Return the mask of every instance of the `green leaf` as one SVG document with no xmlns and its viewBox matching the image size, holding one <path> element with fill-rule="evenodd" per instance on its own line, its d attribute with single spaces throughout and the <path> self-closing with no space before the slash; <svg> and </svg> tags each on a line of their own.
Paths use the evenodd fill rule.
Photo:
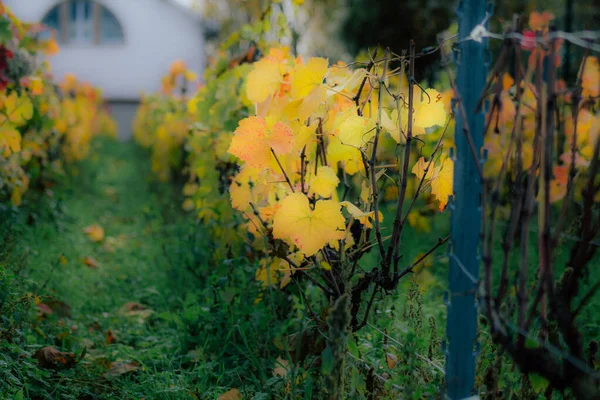
<svg viewBox="0 0 600 400">
<path fill-rule="evenodd" d="M 327 375 L 331 373 L 333 371 L 334 361 L 333 353 L 332 348 L 328 346 L 322 353 L 321 355 L 322 363 L 321 368 L 321 372 L 323 375 Z"/>
<path fill-rule="evenodd" d="M 357 343 L 356 344 L 356 339 L 355 337 L 351 337 L 348 341 L 347 343 L 348 347 L 348 352 L 349 350 L 350 354 L 356 358 L 360 358 L 360 354 Z"/>
<path fill-rule="evenodd" d="M 549 385 L 549 381 L 545 378 L 537 374 L 533 373 L 528 375 L 529 379 L 529 380 L 533 389 L 536 393 L 540 393 L 546 390 Z"/>
</svg>

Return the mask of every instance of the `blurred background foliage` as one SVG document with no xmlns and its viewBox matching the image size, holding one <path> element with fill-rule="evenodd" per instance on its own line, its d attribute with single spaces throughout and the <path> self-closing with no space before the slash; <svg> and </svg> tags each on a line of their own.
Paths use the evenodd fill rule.
<svg viewBox="0 0 600 400">
<path fill-rule="evenodd" d="M 358 55 L 375 46 L 389 47 L 392 51 L 399 53 L 408 48 L 409 40 L 414 39 L 418 49 L 437 45 L 436 35 L 446 30 L 456 32 L 456 11 L 459 1 L 436 0 L 281 0 L 273 2 L 269 0 L 205 0 L 196 2 L 209 28 L 209 41 L 219 42 L 243 25 L 259 19 L 268 7 L 272 7 L 272 24 L 287 24 L 295 30 L 299 37 L 296 48 L 299 55 L 326 56 L 333 60 L 352 61 Z M 513 14 L 526 16 L 533 11 L 550 11 L 555 17 L 555 23 L 558 29 L 568 31 L 592 29 L 600 24 L 600 2 L 593 0 L 505 0 L 493 2 L 493 14 L 489 28 L 495 32 L 501 32 L 511 25 Z M 574 79 L 577 71 L 573 60 L 582 59 L 582 49 L 577 49 L 567 43 L 563 48 L 563 78 Z M 416 70 L 420 73 L 419 79 L 433 80 L 438 69 L 439 54 L 433 54 L 419 60 Z M 501 44 L 498 40 L 490 44 L 492 51 Z M 300 3 L 304 5 L 300 8 L 294 8 Z M 522 26 L 528 25 L 525 19 Z"/>
</svg>

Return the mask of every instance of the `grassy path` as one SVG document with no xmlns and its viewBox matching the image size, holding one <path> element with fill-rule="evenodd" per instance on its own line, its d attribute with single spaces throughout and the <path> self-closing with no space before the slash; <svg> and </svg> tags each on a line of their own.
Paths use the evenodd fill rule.
<svg viewBox="0 0 600 400">
<path fill-rule="evenodd" d="M 174 185 L 152 183 L 149 157 L 133 143 L 96 141 L 89 160 L 77 167 L 78 171 L 56 185 L 51 195 L 46 194 L 12 213 L 9 229 L 16 245 L 12 267 L 24 281 L 17 294 L 24 292 L 39 296 L 39 301 L 53 310 L 53 314 L 40 317 L 40 309 L 30 310 L 26 323 L 19 325 L 22 333 L 14 345 L 4 349 L 0 346 L 0 364 L 6 359 L 9 369 L 0 370 L 0 394 L 3 380 L 22 392 L 22 398 L 40 399 L 143 399 L 148 400 L 215 399 L 232 388 L 239 388 L 246 398 L 263 399 L 293 397 L 301 390 L 272 374 L 277 358 L 289 356 L 282 349 L 282 338 L 306 330 L 302 297 L 275 290 L 255 303 L 262 291 L 255 278 L 256 266 L 239 254 L 217 263 L 210 262 L 213 243 L 201 222 L 180 210 L 181 199 Z M 40 368 L 30 355 L 45 345 L 84 356 L 75 367 L 57 372 Z M 429 248 L 431 241 L 419 241 L 416 235 L 406 235 L 407 261 Z M 429 315 L 440 316 L 444 308 L 439 288 L 430 292 L 440 298 L 422 309 Z M 95 243 L 83 230 L 96 224 L 104 230 L 103 240 Z M 302 391 L 317 393 L 320 383 L 309 380 L 302 383 Z M 410 284 L 407 280 L 397 308 L 403 310 Z M 420 277 L 426 287 L 436 282 L 426 270 Z M 375 321 L 381 329 L 392 328 L 390 318 Z M 272 393 L 287 393 L 284 397 L 272 397 Z M 398 321 L 405 329 L 411 321 Z M 425 350 L 428 341 L 424 338 L 420 343 Z"/>
<path fill-rule="evenodd" d="M 186 304 L 185 295 L 187 288 L 196 284 L 185 271 L 172 265 L 186 235 L 181 234 L 187 225 L 179 207 L 180 201 L 167 185 L 151 183 L 148 157 L 132 143 L 122 144 L 110 141 L 98 141 L 91 160 L 80 166 L 77 174 L 67 185 L 57 185 L 56 193 L 41 202 L 45 205 L 15 216 L 12 232 L 15 237 L 21 261 L 20 269 L 30 293 L 38 295 L 43 310 L 47 304 L 53 311 L 52 315 L 36 318 L 27 331 L 25 347 L 30 351 L 49 345 L 79 354 L 85 349 L 86 355 L 76 368 L 58 373 L 31 368 L 32 377 L 20 370 L 21 376 L 14 377 L 27 383 L 23 391 L 24 398 L 81 399 L 109 398 L 114 399 L 186 399 L 195 397 L 189 391 L 190 376 L 181 368 L 190 359 L 179 352 L 186 347 L 187 334 L 174 317 Z M 105 233 L 102 242 L 93 242 L 83 230 L 94 223 L 101 226 Z M 122 373 L 131 369 L 137 370 L 130 373 Z"/>
</svg>

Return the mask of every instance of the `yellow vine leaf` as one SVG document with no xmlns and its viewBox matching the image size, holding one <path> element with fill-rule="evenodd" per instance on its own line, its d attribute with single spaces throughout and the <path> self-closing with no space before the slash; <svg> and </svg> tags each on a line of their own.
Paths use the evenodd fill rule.
<svg viewBox="0 0 600 400">
<path fill-rule="evenodd" d="M 188 198 L 182 203 L 182 207 L 183 211 L 188 212 L 190 212 L 194 210 L 195 208 L 195 204 L 193 200 L 194 199 Z"/>
<path fill-rule="evenodd" d="M 0 154 L 3 154 L 4 157 L 8 157 L 11 153 L 19 152 L 21 149 L 21 135 L 19 131 L 9 124 L 0 125 Z"/>
<path fill-rule="evenodd" d="M 444 125 L 446 117 L 446 113 L 441 94 L 436 89 L 426 89 L 425 93 L 421 92 L 420 96 L 416 92 L 414 101 L 415 107 L 415 126 L 424 128 L 428 128 L 434 126 L 440 126 Z"/>
<path fill-rule="evenodd" d="M 360 150 L 354 147 L 343 144 L 337 136 L 331 136 L 329 144 L 327 148 L 327 160 L 335 166 L 339 162 L 343 164 L 345 172 L 350 175 L 355 174 L 362 166 Z"/>
<path fill-rule="evenodd" d="M 444 96 L 434 89 L 426 89 L 426 92 L 418 92 L 413 95 L 413 124 L 412 135 L 417 136 L 425 134 L 427 129 L 436 126 L 443 126 L 446 121 L 446 108 L 444 104 Z M 397 109 L 392 110 L 391 114 L 382 113 L 382 125 L 397 143 L 401 143 L 401 135 L 399 131 L 406 132 L 408 128 L 408 107 L 402 107 L 399 114 Z"/>
<path fill-rule="evenodd" d="M 299 66 L 296 70 L 293 75 L 291 86 L 291 96 L 296 99 L 307 97 L 310 93 L 322 84 L 328 69 L 328 60 L 324 58 L 310 58 L 305 65 Z"/>
<path fill-rule="evenodd" d="M 382 114 L 382 125 L 389 133 L 392 138 L 399 144 L 404 143 L 404 136 L 406 134 L 408 127 L 408 109 L 404 106 L 398 114 L 398 109 L 394 109 L 388 117 L 384 111 Z M 425 128 L 417 126 L 413 121 L 413 128 L 412 133 L 413 137 L 425 134 L 426 132 Z M 403 136 L 401 133 L 400 127 L 402 127 Z M 417 114 L 412 114 L 416 116 L 412 120 L 414 121 Z"/>
<path fill-rule="evenodd" d="M 416 175 L 419 180 L 423 179 L 423 177 L 425 174 L 425 170 L 429 164 L 429 161 L 425 161 L 424 157 L 420 157 L 417 162 L 414 166 L 412 170 L 412 173 Z M 434 175 L 434 170 L 433 165 L 430 165 L 430 167 L 425 177 L 425 181 L 428 181 L 432 179 Z"/>
<path fill-rule="evenodd" d="M 310 117 L 316 117 L 315 113 L 319 110 L 319 107 L 327 100 L 327 95 L 325 87 L 321 85 L 316 88 L 302 100 L 297 109 L 298 118 L 302 121 L 306 121 Z"/>
<path fill-rule="evenodd" d="M 339 130 L 338 137 L 342 144 L 358 148 L 364 147 L 375 135 L 376 131 L 373 122 L 366 118 L 356 115 L 349 115 L 339 126 Z"/>
<path fill-rule="evenodd" d="M 246 209 L 249 206 L 250 202 L 256 202 L 261 195 L 259 194 L 265 185 L 260 183 L 259 172 L 257 169 L 246 165 L 241 170 L 234 178 L 229 190 L 231 202 L 233 208 L 242 211 Z"/>
<path fill-rule="evenodd" d="M 340 205 L 346 208 L 348 212 L 366 228 L 371 229 L 373 226 L 372 221 L 374 221 L 374 211 L 369 212 L 365 212 L 361 210 L 355 205 L 348 201 L 340 202 Z M 379 211 L 379 221 L 382 222 L 383 220 L 383 214 Z"/>
<path fill-rule="evenodd" d="M 588 56 L 585 60 L 585 63 L 582 76 L 582 86 L 583 90 L 582 95 L 584 97 L 597 97 L 600 93 L 600 64 L 597 58 L 592 56 Z"/>
<path fill-rule="evenodd" d="M 255 63 L 254 69 L 248 74 L 246 86 L 246 94 L 249 100 L 254 103 L 262 103 L 270 97 L 274 95 L 278 89 L 282 79 L 279 65 L 267 59 L 263 59 Z"/>
<path fill-rule="evenodd" d="M 340 204 L 331 200 L 323 200 L 317 201 L 314 210 L 311 209 L 307 196 L 301 193 L 294 193 L 284 199 L 279 210 L 274 218 L 273 227 L 273 234 L 275 238 L 292 241 L 302 252 L 305 256 L 309 257 L 315 254 L 328 243 L 333 240 L 341 240 L 344 236 L 345 220 L 341 212 Z"/>
<path fill-rule="evenodd" d="M 283 288 L 291 282 L 291 278 L 294 268 L 285 260 L 278 257 L 276 257 L 269 259 L 261 258 L 260 266 L 255 275 L 256 279 L 261 282 L 263 290 L 271 286 L 277 285 L 281 288 Z M 289 255 L 289 259 L 293 262 L 298 265 L 302 262 L 303 256 L 301 253 L 297 252 Z"/>
<path fill-rule="evenodd" d="M 319 166 L 317 169 L 317 174 L 315 178 L 311 181 L 310 186 L 309 194 L 316 194 L 324 198 L 328 198 L 332 196 L 340 181 L 334 169 L 330 167 L 326 166 Z"/>
<path fill-rule="evenodd" d="M 321 268 L 322 268 L 327 271 L 331 271 L 332 270 L 332 266 L 327 262 L 325 261 L 321 261 L 320 264 Z"/>
<path fill-rule="evenodd" d="M 0 116 L 0 124 L 4 123 L 8 120 L 17 127 L 19 127 L 33 117 L 33 105 L 31 99 L 26 96 L 18 96 L 16 92 L 13 92 L 5 98 L 2 105 L 4 109 L 3 115 Z"/>
<path fill-rule="evenodd" d="M 32 95 L 37 96 L 41 95 L 43 92 L 44 88 L 44 84 L 42 79 L 38 77 L 30 77 L 29 80 L 29 88 L 31 91 Z"/>
<path fill-rule="evenodd" d="M 199 189 L 199 185 L 197 183 L 189 182 L 184 185 L 184 186 L 182 190 L 182 194 L 187 197 L 193 196 L 198 190 Z"/>
<path fill-rule="evenodd" d="M 439 208 L 441 212 L 446 206 L 448 202 L 448 197 L 452 194 L 453 186 L 453 181 L 454 165 L 452 160 L 448 157 L 444 159 L 444 160 L 441 166 L 436 169 L 434 176 L 431 182 L 432 193 L 439 202 Z"/>
<path fill-rule="evenodd" d="M 22 196 L 25 190 L 25 189 L 18 186 L 16 186 L 13 190 L 11 194 L 11 201 L 12 205 L 17 206 L 21 205 L 22 201 Z"/>
<path fill-rule="evenodd" d="M 294 149 L 294 137 L 292 129 L 288 126 L 281 122 L 274 123 L 271 128 L 268 128 L 266 119 L 260 117 L 252 116 L 241 120 L 238 127 L 234 133 L 228 152 L 249 164 L 251 166 L 259 169 L 268 167 L 271 156 L 271 148 L 278 155 L 283 155 L 291 153 Z"/>
<path fill-rule="evenodd" d="M 279 272 L 281 259 L 276 257 L 276 258 L 269 260 L 263 257 L 260 261 L 260 266 L 257 270 L 255 275 L 255 279 L 261 283 L 263 290 L 271 286 L 279 284 L 280 280 L 280 276 Z"/>
</svg>

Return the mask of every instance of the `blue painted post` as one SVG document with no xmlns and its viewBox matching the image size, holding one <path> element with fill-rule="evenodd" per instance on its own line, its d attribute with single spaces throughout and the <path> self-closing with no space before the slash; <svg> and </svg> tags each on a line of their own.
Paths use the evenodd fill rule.
<svg viewBox="0 0 600 400">
<path fill-rule="evenodd" d="M 456 104 L 454 184 L 454 195 L 452 207 L 449 280 L 446 358 L 446 386 L 448 399 L 457 400 L 469 397 L 475 394 L 475 346 L 477 334 L 477 318 L 476 293 L 480 262 L 479 253 L 481 218 L 480 198 L 482 191 L 482 187 L 475 159 L 464 131 L 466 125 Z M 487 0 L 461 0 L 457 10 L 459 25 L 459 53 L 456 86 L 467 116 L 468 127 L 478 158 L 483 143 L 484 113 L 473 113 L 486 81 L 486 42 L 480 43 L 471 40 L 460 42 L 469 36 L 474 27 L 485 20 Z"/>
</svg>

